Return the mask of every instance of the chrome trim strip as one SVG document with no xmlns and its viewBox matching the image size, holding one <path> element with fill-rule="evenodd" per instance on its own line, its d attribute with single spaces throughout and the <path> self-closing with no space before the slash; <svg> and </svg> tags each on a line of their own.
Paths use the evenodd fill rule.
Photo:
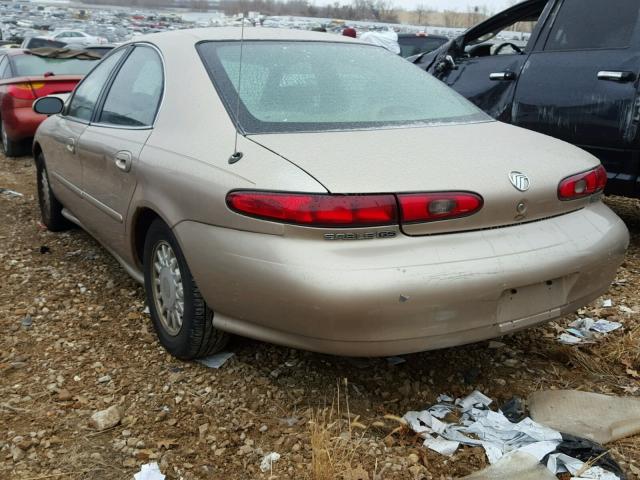
<svg viewBox="0 0 640 480">
<path fill-rule="evenodd" d="M 123 223 L 123 219 L 122 215 L 98 200 L 89 194 L 83 191 L 83 196 L 87 201 L 106 214 L 115 220 L 119 223 Z"/>
<path fill-rule="evenodd" d="M 123 224 L 123 219 L 122 215 L 84 191 L 72 183 L 56 172 L 51 172 L 53 176 L 74 193 L 86 200 L 94 206 L 118 222 Z"/>
<path fill-rule="evenodd" d="M 138 283 L 144 285 L 144 276 L 142 272 L 129 264 L 112 250 L 101 242 L 96 238 L 96 237 L 92 237 L 100 243 L 102 247 L 110 253 L 118 262 L 126 272 L 128 274 Z M 84 230 L 88 231 L 76 216 L 66 208 L 62 208 L 62 215 L 66 218 L 73 223 L 77 225 Z"/>
<path fill-rule="evenodd" d="M 69 181 L 58 173 L 54 171 L 53 171 L 51 172 L 50 172 L 52 176 L 56 178 L 59 182 L 81 198 L 84 196 L 82 190 L 74 184 L 73 183 Z"/>
</svg>

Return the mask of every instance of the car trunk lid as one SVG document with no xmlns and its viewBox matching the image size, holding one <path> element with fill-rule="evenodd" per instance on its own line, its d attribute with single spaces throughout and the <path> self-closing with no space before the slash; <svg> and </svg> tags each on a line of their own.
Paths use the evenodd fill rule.
<svg viewBox="0 0 640 480">
<path fill-rule="evenodd" d="M 566 143 L 538 134 L 497 122 L 483 122 L 471 124 L 376 130 L 256 135 L 249 138 L 300 167 L 324 185 L 333 194 L 436 192 L 476 192 L 485 203 L 477 213 L 461 218 L 401 225 L 405 234 L 420 235 L 492 228 L 551 217 L 580 209 L 592 199 L 560 201 L 557 195 L 558 184 L 565 177 L 597 167 L 597 159 Z M 518 190 L 511 179 L 520 173 L 528 176 L 529 188 L 525 191 Z"/>
</svg>

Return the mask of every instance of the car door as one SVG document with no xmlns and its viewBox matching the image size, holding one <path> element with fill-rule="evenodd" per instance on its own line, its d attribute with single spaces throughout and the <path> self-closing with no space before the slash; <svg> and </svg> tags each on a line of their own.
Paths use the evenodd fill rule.
<svg viewBox="0 0 640 480">
<path fill-rule="evenodd" d="M 108 86 L 91 123 L 82 134 L 83 188 L 93 207 L 93 212 L 87 220 L 87 227 L 117 253 L 124 249 L 125 221 L 130 201 L 136 186 L 136 163 L 140 153 L 151 132 L 163 93 L 164 83 L 162 60 L 157 50 L 146 44 L 138 44 L 131 50 Z"/>
<path fill-rule="evenodd" d="M 508 9 L 476 26 L 454 41 L 451 55 L 454 63 L 435 75 L 436 76 L 495 118 L 507 122 L 511 121 L 511 107 L 516 84 L 530 52 L 532 42 L 521 39 L 535 39 L 537 30 L 544 22 L 553 1 L 543 0 L 530 0 Z M 535 23 L 536 27 L 531 35 L 521 35 L 504 31 L 522 22 Z"/>
<path fill-rule="evenodd" d="M 640 105 L 637 94 L 638 76 L 640 72 L 640 5 L 637 0 L 618 0 L 615 5 L 599 0 L 564 0 L 558 3 L 553 22 L 546 27 L 527 62 L 525 70 L 518 84 L 514 101 L 514 124 L 551 135 L 587 149 L 599 157 L 609 172 L 609 187 L 620 194 L 633 195 L 637 188 L 635 179 L 640 172 L 640 156 L 638 144 L 638 127 L 640 123 Z"/>
<path fill-rule="evenodd" d="M 79 155 L 81 148 L 80 138 L 90 121 L 105 84 L 124 54 L 124 50 L 119 50 L 106 57 L 79 83 L 61 115 L 54 117 L 56 124 L 51 130 L 51 142 L 46 153 L 47 166 L 56 194 L 62 202 L 79 218 L 83 217 L 85 212 L 83 197 L 82 180 L 82 166 Z"/>
</svg>

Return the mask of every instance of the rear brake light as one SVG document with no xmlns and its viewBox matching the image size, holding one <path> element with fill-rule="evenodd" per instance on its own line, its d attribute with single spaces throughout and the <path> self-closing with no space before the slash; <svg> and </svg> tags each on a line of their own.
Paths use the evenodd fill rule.
<svg viewBox="0 0 640 480">
<path fill-rule="evenodd" d="M 568 177 L 562 180 L 558 187 L 558 196 L 560 200 L 572 200 L 586 197 L 603 191 L 606 185 L 607 179 L 607 172 L 601 164 L 597 168 Z"/>
<path fill-rule="evenodd" d="M 398 224 L 397 207 L 395 197 L 391 195 L 337 195 L 282 193 L 247 191 L 235 191 L 229 193 L 226 198 L 228 206 L 236 212 L 253 217 L 281 222 L 321 227 L 359 227 Z"/>
<path fill-rule="evenodd" d="M 36 96 L 32 87 L 31 83 L 26 82 L 24 83 L 17 83 L 8 85 L 7 89 L 7 93 L 11 96 L 18 99 L 24 99 L 29 100 L 36 99 Z"/>
<path fill-rule="evenodd" d="M 425 222 L 450 219 L 462 217 L 474 214 L 482 208 L 483 200 L 479 195 L 467 192 L 447 192 L 443 193 L 425 193 L 399 194 L 398 196 L 401 212 L 401 219 L 403 223 L 410 223 Z"/>
</svg>

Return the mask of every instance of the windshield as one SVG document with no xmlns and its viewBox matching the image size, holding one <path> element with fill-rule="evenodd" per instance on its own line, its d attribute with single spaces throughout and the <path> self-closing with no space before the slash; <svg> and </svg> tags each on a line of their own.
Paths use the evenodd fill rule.
<svg viewBox="0 0 640 480">
<path fill-rule="evenodd" d="M 27 54 L 17 55 L 12 57 L 15 66 L 16 76 L 41 76 L 48 72 L 58 75 L 84 75 L 93 67 L 98 59 L 93 60 L 72 58 L 65 59 L 59 58 L 48 58 Z"/>
<path fill-rule="evenodd" d="M 414 37 L 400 37 L 398 41 L 400 46 L 401 51 L 400 55 L 404 58 L 423 53 L 431 52 L 447 42 L 447 39 L 436 37 L 424 37 L 416 36 Z"/>
<path fill-rule="evenodd" d="M 245 133 L 272 133 L 304 131 L 340 130 L 397 126 L 417 126 L 490 120 L 487 116 L 465 99 L 425 72 L 400 57 L 374 46 L 323 42 L 289 42 L 251 41 L 244 43 L 239 115 L 236 121 Z M 236 118 L 240 47 L 240 42 L 205 42 L 196 46 L 230 114 Z"/>
</svg>

